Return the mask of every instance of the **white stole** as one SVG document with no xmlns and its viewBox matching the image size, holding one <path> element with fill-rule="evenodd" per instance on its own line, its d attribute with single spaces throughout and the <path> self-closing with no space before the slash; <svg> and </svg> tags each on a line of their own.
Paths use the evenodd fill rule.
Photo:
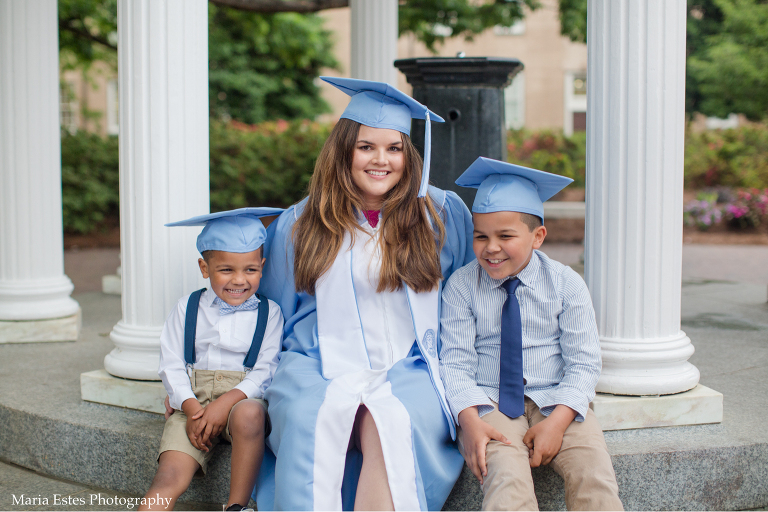
<svg viewBox="0 0 768 512">
<path fill-rule="evenodd" d="M 366 346 L 363 328 L 355 293 L 352 272 L 352 258 L 362 255 L 361 243 L 352 245 L 352 238 L 349 233 L 345 233 L 341 248 L 331 267 L 316 283 L 315 290 L 317 309 L 317 334 L 322 363 L 322 372 L 325 379 L 333 379 L 343 375 L 371 368 Z M 439 374 L 438 347 L 440 288 L 427 292 L 417 293 L 405 285 L 412 320 L 419 348 L 428 366 L 433 385 L 439 397 L 451 431 L 451 435 L 455 440 L 455 428 L 445 396 L 445 389 Z"/>
</svg>

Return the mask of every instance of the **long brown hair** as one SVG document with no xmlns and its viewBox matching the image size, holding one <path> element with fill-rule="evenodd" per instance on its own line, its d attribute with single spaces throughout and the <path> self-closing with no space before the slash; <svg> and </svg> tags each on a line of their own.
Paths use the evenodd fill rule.
<svg viewBox="0 0 768 512">
<path fill-rule="evenodd" d="M 316 282 L 330 267 L 340 251 L 345 233 L 349 232 L 354 240 L 360 227 L 356 213 L 363 210 L 363 199 L 360 191 L 353 181 L 351 171 L 354 150 L 357 140 L 360 124 L 348 119 L 340 119 L 319 154 L 309 188 L 308 200 L 293 229 L 294 255 L 294 273 L 296 290 L 313 294 Z M 421 177 L 422 160 L 408 136 L 402 134 L 404 156 L 404 174 L 396 185 L 387 193 L 382 206 L 381 235 L 379 241 L 382 256 L 378 292 L 402 289 L 404 283 L 418 293 L 435 289 L 442 278 L 439 255 L 445 236 L 445 228 L 430 197 L 417 198 Z"/>
</svg>

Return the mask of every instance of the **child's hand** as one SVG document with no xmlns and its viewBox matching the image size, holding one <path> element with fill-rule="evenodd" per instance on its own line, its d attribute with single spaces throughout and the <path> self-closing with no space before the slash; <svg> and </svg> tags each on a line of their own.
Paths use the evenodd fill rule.
<svg viewBox="0 0 768 512">
<path fill-rule="evenodd" d="M 203 410 L 201 405 L 198 400 L 194 398 L 186 399 L 182 404 L 182 409 L 187 417 L 186 428 L 186 432 L 191 443 L 196 448 L 207 452 L 207 448 L 199 442 L 199 437 L 194 433 L 199 425 L 199 420 L 193 419 L 195 415 Z"/>
<path fill-rule="evenodd" d="M 476 407 L 468 407 L 459 413 L 459 422 L 462 429 L 462 440 L 464 447 L 466 462 L 469 468 L 482 485 L 483 481 L 483 477 L 487 476 L 486 455 L 486 448 L 488 443 L 491 439 L 507 444 L 511 444 L 511 442 L 493 427 L 480 418 Z"/>
<path fill-rule="evenodd" d="M 164 415 L 166 422 L 168 419 L 175 411 L 170 405 L 169 395 L 166 395 L 164 402 L 165 411 Z"/>
<path fill-rule="evenodd" d="M 194 419 L 188 416 L 186 424 L 186 432 L 191 444 L 196 448 L 202 451 L 206 452 L 209 450 L 209 446 L 202 442 L 200 435 L 196 432 L 205 428 L 204 422 L 199 419 Z"/>
<path fill-rule="evenodd" d="M 554 457 L 558 454 L 561 448 L 564 432 L 576 416 L 576 412 L 562 404 L 557 406 L 553 412 L 544 420 L 535 425 L 528 430 L 523 438 L 523 441 L 529 449 L 529 459 L 530 467 L 536 467 L 549 464 Z"/>
<path fill-rule="evenodd" d="M 231 408 L 217 399 L 207 405 L 192 417 L 193 420 L 199 420 L 195 433 L 202 443 L 209 447 L 212 445 L 212 440 L 221 433 L 226 426 L 229 413 Z"/>
<path fill-rule="evenodd" d="M 207 447 L 212 447 L 212 439 L 221 434 L 227 424 L 228 418 L 231 410 L 237 402 L 247 397 L 242 391 L 236 389 L 232 389 L 207 405 L 207 406 L 193 415 L 191 419 L 200 421 L 195 432 L 200 442 Z"/>
</svg>

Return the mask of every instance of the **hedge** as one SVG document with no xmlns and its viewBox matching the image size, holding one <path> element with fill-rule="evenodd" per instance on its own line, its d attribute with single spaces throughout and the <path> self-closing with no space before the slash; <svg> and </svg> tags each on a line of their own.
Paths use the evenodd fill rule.
<svg viewBox="0 0 768 512">
<path fill-rule="evenodd" d="M 210 184 L 211 212 L 247 206 L 287 206 L 301 199 L 305 193 L 317 155 L 333 125 L 303 121 L 280 121 L 251 125 L 234 122 L 226 124 L 212 121 L 210 129 Z M 76 135 L 63 134 L 62 139 L 62 179 L 65 232 L 87 233 L 103 228 L 107 219 L 115 219 L 118 214 L 118 150 L 116 137 L 105 139 L 79 131 Z M 686 133 L 685 187 L 694 189 L 719 186 L 765 189 L 768 185 L 768 127 L 752 126 L 732 130 Z M 574 178 L 576 187 L 585 187 L 586 134 L 581 132 L 568 137 L 557 131 L 513 130 L 508 134 L 508 161 Z"/>
</svg>

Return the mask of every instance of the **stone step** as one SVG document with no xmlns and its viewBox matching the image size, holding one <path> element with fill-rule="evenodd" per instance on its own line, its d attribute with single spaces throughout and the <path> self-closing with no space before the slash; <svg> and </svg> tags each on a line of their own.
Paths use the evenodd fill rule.
<svg viewBox="0 0 768 512">
<path fill-rule="evenodd" d="M 701 372 L 701 383 L 723 394 L 724 414 L 721 424 L 611 431 L 604 434 L 614 463 L 622 501 L 627 510 L 738 510 L 768 507 L 768 393 L 764 393 L 768 375 L 768 306 L 765 301 L 765 284 L 738 284 L 707 280 L 683 284 L 682 327 L 697 347 L 691 361 Z M 144 495 L 156 469 L 156 456 L 163 425 L 162 415 L 85 402 L 81 398 L 80 375 L 103 367 L 103 358 L 113 347 L 108 334 L 121 315 L 119 297 L 92 292 L 75 295 L 83 310 L 83 327 L 78 342 L 60 343 L 0 344 L 0 459 L 53 477 L 133 495 Z M 207 478 L 195 481 L 181 500 L 188 502 L 221 503 L 227 498 L 230 448 L 226 445 L 214 457 Z M 561 480 L 550 468 L 533 470 L 537 493 L 541 509 L 560 510 L 565 507 Z M 446 509 L 467 510 L 478 509 L 482 499 L 479 486 L 466 467 L 446 504 Z"/>
<path fill-rule="evenodd" d="M 720 425 L 701 426 L 606 432 L 623 503 L 628 510 L 739 509 L 766 506 L 766 476 L 768 468 L 768 443 L 757 443 L 725 446 L 719 433 Z M 128 494 L 143 495 L 156 471 L 156 459 L 163 422 L 161 415 L 84 402 L 75 405 L 70 421 L 0 405 L 0 458 L 47 475 Z M 181 501 L 224 503 L 228 492 L 230 446 L 222 446 L 214 456 L 208 475 L 203 479 L 195 479 Z M 565 510 L 562 479 L 547 466 L 532 471 L 541 510 Z M 466 466 L 445 505 L 445 510 L 479 510 L 482 500 L 481 489 Z M 632 450 L 633 446 L 646 446 L 646 450 Z"/>
</svg>

